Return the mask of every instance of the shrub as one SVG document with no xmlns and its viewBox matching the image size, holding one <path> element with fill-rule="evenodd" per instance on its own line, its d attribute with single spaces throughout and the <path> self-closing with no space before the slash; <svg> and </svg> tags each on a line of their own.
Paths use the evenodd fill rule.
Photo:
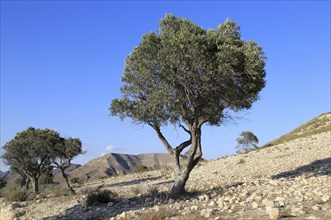
<svg viewBox="0 0 331 220">
<path fill-rule="evenodd" d="M 71 191 L 67 188 L 60 185 L 55 185 L 47 184 L 49 185 L 44 185 L 44 186 L 41 191 L 40 196 L 44 198 L 48 197 L 52 197 L 67 196 L 71 195 Z"/>
<path fill-rule="evenodd" d="M 117 195 L 113 192 L 111 191 L 106 189 L 102 190 L 97 188 L 97 189 L 90 190 L 88 193 L 86 202 L 87 206 L 91 206 L 95 204 L 104 203 L 108 203 L 115 200 L 115 199 Z"/>
<path fill-rule="evenodd" d="M 4 188 L 3 190 L 2 188 L 1 196 L 3 196 L 7 201 L 14 202 L 19 202 L 26 201 L 28 198 L 30 193 L 28 191 L 18 188 Z"/>
<path fill-rule="evenodd" d="M 152 170 L 146 166 L 142 165 L 143 164 L 139 164 L 135 166 L 132 170 L 133 173 L 137 173 L 144 172 Z"/>
<path fill-rule="evenodd" d="M 152 187 L 148 189 L 147 194 L 149 195 L 146 195 L 152 199 L 150 200 L 152 200 L 156 202 L 163 202 L 167 201 L 169 197 L 169 193 L 167 192 L 160 192 L 156 187 Z"/>
<path fill-rule="evenodd" d="M 1 178 L 0 179 L 0 189 L 6 186 L 7 182 L 7 181 Z"/>
<path fill-rule="evenodd" d="M 82 182 L 82 180 L 78 177 L 73 177 L 72 179 L 71 177 L 71 181 L 70 179 L 71 183 L 76 184 L 74 183 L 81 184 Z"/>
<path fill-rule="evenodd" d="M 19 177 L 15 179 L 14 182 L 15 184 L 21 187 L 23 187 L 24 186 L 26 182 L 22 177 Z"/>
</svg>

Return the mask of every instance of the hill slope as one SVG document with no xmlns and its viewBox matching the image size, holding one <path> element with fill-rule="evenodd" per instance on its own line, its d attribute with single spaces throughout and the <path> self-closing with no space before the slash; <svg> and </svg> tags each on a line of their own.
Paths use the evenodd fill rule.
<svg viewBox="0 0 331 220">
<path fill-rule="evenodd" d="M 331 131 L 331 112 L 327 113 L 325 113 L 311 120 L 295 129 L 287 134 L 284 135 L 264 145 L 263 147 L 269 147 L 275 145 L 284 143 L 293 140 L 304 137 L 307 137 L 315 134 L 319 134 L 327 131 Z"/>
<path fill-rule="evenodd" d="M 121 174 L 125 174 L 129 172 L 136 166 L 140 164 L 153 169 L 158 169 L 172 165 L 172 161 L 171 157 L 167 154 L 156 153 L 135 155 L 123 154 L 111 153 L 103 156 L 90 161 L 84 165 L 76 169 L 69 173 L 71 177 L 79 177 L 86 180 L 94 179 Z"/>
</svg>

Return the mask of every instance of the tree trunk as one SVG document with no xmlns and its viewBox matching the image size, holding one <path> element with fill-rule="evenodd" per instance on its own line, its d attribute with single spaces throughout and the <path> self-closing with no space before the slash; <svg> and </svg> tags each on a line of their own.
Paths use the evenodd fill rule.
<svg viewBox="0 0 331 220">
<path fill-rule="evenodd" d="M 35 193 L 39 193 L 39 189 L 38 178 L 36 177 L 30 177 L 33 189 L 33 190 Z"/>
<path fill-rule="evenodd" d="M 25 189 L 28 190 L 29 189 L 30 179 L 31 178 L 27 177 L 25 179 Z"/>
<path fill-rule="evenodd" d="M 191 170 L 190 171 L 185 169 L 186 170 L 182 170 L 179 174 L 178 172 L 177 175 L 175 171 L 175 176 L 174 183 L 171 190 L 170 195 L 170 197 L 175 197 L 180 194 L 182 194 L 186 192 L 185 187 L 187 181 L 189 177 Z"/>
<path fill-rule="evenodd" d="M 70 182 L 69 182 L 67 174 L 65 173 L 65 169 L 61 168 L 60 167 L 62 174 L 63 178 L 64 178 L 69 189 L 73 194 L 76 194 L 74 190 L 70 184 Z"/>
<path fill-rule="evenodd" d="M 193 129 L 191 129 L 192 138 L 192 142 L 191 147 L 187 153 L 187 157 L 188 156 L 186 160 L 182 166 L 180 165 L 179 161 L 180 152 L 175 152 L 177 153 L 173 155 L 174 157 L 174 184 L 172 188 L 170 193 L 170 197 L 175 197 L 180 194 L 182 194 L 186 192 L 185 187 L 186 183 L 189 178 L 190 173 L 195 166 L 200 160 L 202 156 L 201 143 L 201 129 L 200 127 L 196 128 L 193 127 Z"/>
</svg>

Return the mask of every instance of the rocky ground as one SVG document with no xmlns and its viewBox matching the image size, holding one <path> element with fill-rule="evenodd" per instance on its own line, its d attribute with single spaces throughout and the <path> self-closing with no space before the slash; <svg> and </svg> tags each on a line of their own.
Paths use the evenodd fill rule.
<svg viewBox="0 0 331 220">
<path fill-rule="evenodd" d="M 132 174 L 105 179 L 86 184 L 76 189 L 80 193 L 75 196 L 67 196 L 51 198 L 37 198 L 32 201 L 17 203 L 10 203 L 1 201 L 1 219 L 78 219 L 105 219 L 109 220 L 126 219 L 220 219 L 331 219 L 331 131 L 304 138 L 297 139 L 286 143 L 240 155 L 223 158 L 214 161 L 204 162 L 194 169 L 187 184 L 188 194 L 175 199 L 166 199 L 166 193 L 172 185 L 171 170 L 163 170 Z M 117 200 L 104 205 L 86 206 L 84 191 L 93 188 L 108 189 L 119 194 Z"/>
</svg>

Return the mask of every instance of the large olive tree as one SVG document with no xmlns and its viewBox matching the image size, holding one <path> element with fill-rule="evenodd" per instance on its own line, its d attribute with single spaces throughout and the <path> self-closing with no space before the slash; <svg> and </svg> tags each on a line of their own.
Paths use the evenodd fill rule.
<svg viewBox="0 0 331 220">
<path fill-rule="evenodd" d="M 175 179 L 171 192 L 172 196 L 185 191 L 185 185 L 191 171 L 202 157 L 201 136 L 201 129 L 204 124 L 214 125 L 218 126 L 231 117 L 228 113 L 250 108 L 253 102 L 259 98 L 258 94 L 265 85 L 265 57 L 260 46 L 253 41 L 245 41 L 241 39 L 239 26 L 229 19 L 224 24 L 220 24 L 215 30 L 206 30 L 189 20 L 171 15 L 166 15 L 159 23 L 159 31 L 153 32 L 143 35 L 141 43 L 135 48 L 127 58 L 122 79 L 124 84 L 121 88 L 123 97 L 112 101 L 110 109 L 112 116 L 118 115 L 122 120 L 126 117 L 132 118 L 134 122 L 147 124 L 153 128 L 169 153 L 173 158 Z M 169 123 L 182 128 L 189 135 L 188 139 L 177 146 L 171 146 L 160 129 Z M 179 158 L 184 149 L 188 149 L 187 158 L 183 163 Z"/>
</svg>

